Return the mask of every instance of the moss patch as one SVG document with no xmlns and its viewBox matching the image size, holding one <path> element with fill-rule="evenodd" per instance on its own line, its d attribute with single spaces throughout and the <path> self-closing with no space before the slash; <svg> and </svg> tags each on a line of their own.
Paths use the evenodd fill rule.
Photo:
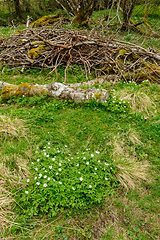
<svg viewBox="0 0 160 240">
<path fill-rule="evenodd" d="M 28 57 L 31 59 L 36 59 L 40 57 L 42 55 L 41 50 L 50 50 L 50 47 L 44 44 L 43 45 L 39 45 L 37 48 L 33 48 L 28 51 Z"/>
<path fill-rule="evenodd" d="M 1 97 L 3 100 L 7 100 L 14 97 L 21 97 L 25 96 L 29 97 L 34 95 L 38 95 L 46 93 L 46 90 L 40 86 L 34 83 L 23 83 L 19 85 L 12 85 L 6 86 L 2 88 Z"/>
</svg>

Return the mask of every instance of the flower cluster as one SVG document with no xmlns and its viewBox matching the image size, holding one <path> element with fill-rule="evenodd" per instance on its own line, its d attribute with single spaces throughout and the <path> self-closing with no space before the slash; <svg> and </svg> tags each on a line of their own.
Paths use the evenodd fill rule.
<svg viewBox="0 0 160 240">
<path fill-rule="evenodd" d="M 38 196 L 41 192 L 40 196 L 44 196 L 45 200 L 48 195 L 52 200 L 53 206 L 59 205 L 63 207 L 71 204 L 73 206 L 77 205 L 77 207 L 86 205 L 102 201 L 108 193 L 110 189 L 112 192 L 112 184 L 114 176 L 113 173 L 115 173 L 116 169 L 114 166 L 113 161 L 105 159 L 102 155 L 99 150 L 92 152 L 91 153 L 89 148 L 82 152 L 78 152 L 74 155 L 70 155 L 67 145 L 64 146 L 62 151 L 60 148 L 53 148 L 50 143 L 41 150 L 37 148 L 34 158 L 30 164 L 30 168 L 32 173 L 32 176 L 26 180 L 26 188 L 24 191 L 25 197 L 32 199 L 33 195 Z M 90 202 L 87 200 L 90 199 Z"/>
</svg>

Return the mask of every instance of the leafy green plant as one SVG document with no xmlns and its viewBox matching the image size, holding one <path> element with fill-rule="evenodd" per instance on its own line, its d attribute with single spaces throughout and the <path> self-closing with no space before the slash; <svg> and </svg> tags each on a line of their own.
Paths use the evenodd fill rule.
<svg viewBox="0 0 160 240">
<path fill-rule="evenodd" d="M 21 191 L 18 192 L 16 196 L 16 200 L 20 206 L 24 209 L 24 212 L 31 216 L 49 212 L 49 214 L 53 216 L 57 214 L 57 212 L 61 211 L 65 208 L 77 208 L 81 209 L 88 208 L 92 205 L 103 202 L 106 197 L 114 192 L 114 188 L 118 185 L 118 181 L 114 175 L 117 170 L 110 158 L 106 159 L 100 152 L 91 153 L 88 148 L 83 154 L 78 152 L 74 155 L 70 155 L 67 145 L 61 148 L 54 148 L 48 141 L 48 145 L 42 149 L 38 149 L 29 165 L 31 177 L 25 180 L 24 186 Z"/>
</svg>

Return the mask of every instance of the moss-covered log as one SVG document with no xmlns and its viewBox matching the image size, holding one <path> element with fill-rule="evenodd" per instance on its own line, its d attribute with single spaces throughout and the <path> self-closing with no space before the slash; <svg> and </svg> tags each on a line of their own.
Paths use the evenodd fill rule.
<svg viewBox="0 0 160 240">
<path fill-rule="evenodd" d="M 94 99 L 97 101 L 106 102 L 110 95 L 109 91 L 103 89 L 89 88 L 86 90 L 79 88 L 72 87 L 72 88 L 67 85 L 61 83 L 55 82 L 51 84 L 45 85 L 41 85 L 30 83 L 23 83 L 19 85 L 8 85 L 8 83 L 2 82 L 0 80 L 0 88 L 2 89 L 1 96 L 2 100 L 7 100 L 14 97 L 21 97 L 25 96 L 29 97 L 31 96 L 44 94 L 48 94 L 54 98 L 58 99 L 71 100 L 76 101 L 74 102 L 79 103 Z"/>
<path fill-rule="evenodd" d="M 44 26 L 55 23 L 56 22 L 60 20 L 65 21 L 70 21 L 68 17 L 67 17 L 65 13 L 63 13 L 60 11 L 54 15 L 50 15 L 44 16 L 38 19 L 31 24 L 31 27 L 39 27 Z"/>
</svg>

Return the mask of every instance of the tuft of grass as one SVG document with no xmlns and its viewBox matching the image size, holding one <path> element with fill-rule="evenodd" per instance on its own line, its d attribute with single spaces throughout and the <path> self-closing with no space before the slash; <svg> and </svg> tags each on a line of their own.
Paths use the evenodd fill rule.
<svg viewBox="0 0 160 240">
<path fill-rule="evenodd" d="M 147 181 L 148 177 L 148 172 L 149 164 L 147 163 L 142 163 L 138 162 L 134 159 L 121 158 L 115 160 L 116 168 L 117 166 L 118 171 L 116 174 L 116 176 L 120 182 L 122 186 L 124 186 L 127 190 L 130 189 L 134 189 L 139 186 L 137 186 L 137 181 L 142 180 Z"/>
<path fill-rule="evenodd" d="M 15 120 L 10 120 L 12 119 L 8 117 L 3 115 L 0 115 L 0 133 L 2 133 L 4 135 L 11 135 L 15 137 L 21 137 L 25 136 L 24 126 L 22 125 L 24 125 L 22 120 L 16 118 Z"/>
<path fill-rule="evenodd" d="M 116 174 L 116 176 L 120 182 L 122 186 L 124 186 L 127 190 L 132 189 L 136 189 L 134 188 L 138 187 L 137 183 L 142 180 L 148 182 L 149 167 L 149 163 L 147 161 L 143 162 L 139 161 L 139 160 L 136 155 L 135 149 L 135 145 L 141 145 L 143 144 L 139 138 L 137 133 L 132 129 L 128 129 L 130 130 L 126 133 L 127 139 L 128 144 L 126 144 L 126 140 L 124 138 L 123 133 L 122 135 L 118 135 L 118 137 L 115 136 L 113 141 L 112 143 L 114 147 L 113 152 L 113 156 L 115 164 L 118 170 Z M 129 140 L 131 143 L 128 142 Z"/>
<path fill-rule="evenodd" d="M 121 89 L 118 91 L 116 93 L 122 101 L 125 101 L 129 103 L 129 105 L 134 113 L 144 113 L 144 115 L 149 116 L 155 116 L 157 113 L 157 106 L 156 101 L 153 97 L 151 93 L 146 93 L 146 88 L 141 88 L 138 86 L 139 87 L 134 87 L 126 89 Z"/>
</svg>

